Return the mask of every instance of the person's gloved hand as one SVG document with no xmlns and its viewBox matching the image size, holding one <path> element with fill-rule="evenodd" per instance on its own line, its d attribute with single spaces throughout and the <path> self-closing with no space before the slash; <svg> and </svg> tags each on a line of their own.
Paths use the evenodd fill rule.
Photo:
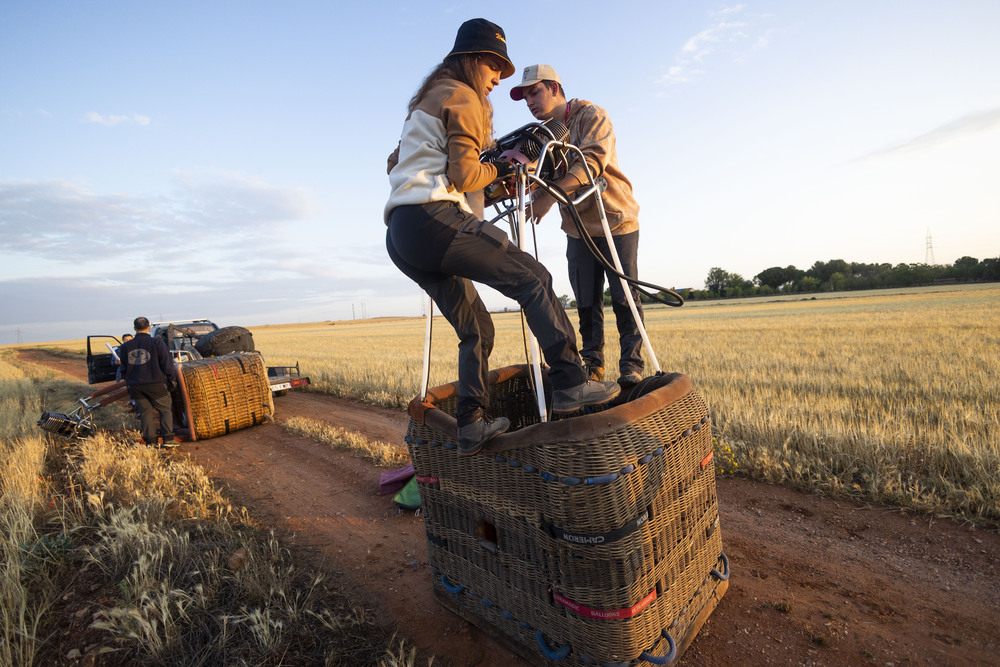
<svg viewBox="0 0 1000 667">
<path fill-rule="evenodd" d="M 544 190 L 538 189 L 533 192 L 529 210 L 529 219 L 533 224 L 537 224 L 551 208 L 555 202 L 554 198 Z"/>
<path fill-rule="evenodd" d="M 497 168 L 497 178 L 494 180 L 504 180 L 514 175 L 516 168 L 515 164 L 504 158 L 497 158 L 491 162 Z"/>
</svg>

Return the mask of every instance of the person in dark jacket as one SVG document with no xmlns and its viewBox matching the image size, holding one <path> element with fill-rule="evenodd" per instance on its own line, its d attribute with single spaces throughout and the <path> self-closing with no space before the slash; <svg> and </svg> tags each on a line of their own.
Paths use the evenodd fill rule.
<svg viewBox="0 0 1000 667">
<path fill-rule="evenodd" d="M 116 367 L 116 382 L 123 380 L 123 370 L 121 358 L 121 345 L 114 348 L 114 354 L 113 363 Z M 122 344 L 130 340 L 134 337 L 133 334 L 125 333 L 122 337 Z"/>
<path fill-rule="evenodd" d="M 173 430 L 172 400 L 170 390 L 176 380 L 176 371 L 172 357 L 163 339 L 150 336 L 150 321 L 144 317 L 137 317 L 134 321 L 135 337 L 120 346 L 120 356 L 122 367 L 122 376 L 125 380 L 130 397 L 139 411 L 142 437 L 145 444 L 155 445 L 162 443 L 169 446 L 176 442 Z M 159 434 L 157 427 L 154 411 L 159 417 Z"/>
</svg>

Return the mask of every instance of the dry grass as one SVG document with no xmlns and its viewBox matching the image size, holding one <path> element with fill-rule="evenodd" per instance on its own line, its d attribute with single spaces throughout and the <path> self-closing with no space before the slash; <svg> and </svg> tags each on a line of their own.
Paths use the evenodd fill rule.
<svg viewBox="0 0 1000 667">
<path fill-rule="evenodd" d="M 722 470 L 836 495 L 849 495 L 989 523 L 1000 522 L 1000 378 L 995 369 L 1000 353 L 1000 288 L 994 285 L 822 295 L 818 298 L 785 297 L 690 303 L 679 309 L 647 308 L 647 327 L 662 370 L 687 372 L 711 405 Z M 423 350 L 424 319 L 412 318 L 253 328 L 255 342 L 270 364 L 299 362 L 313 381 L 313 390 L 391 407 L 403 407 L 418 391 Z M 457 378 L 457 340 L 447 322 L 435 318 L 431 387 Z M 518 313 L 495 315 L 498 337 L 491 365 L 497 367 L 526 360 Z M 613 318 L 609 314 L 607 337 L 610 369 L 618 353 Z"/>
<path fill-rule="evenodd" d="M 86 654 L 100 654 L 101 665 L 129 665 L 139 663 L 257 665 L 300 664 L 337 665 L 378 664 L 387 667 L 415 664 L 415 654 L 369 621 L 364 610 L 353 605 L 322 576 L 303 569 L 273 535 L 257 529 L 245 509 L 231 507 L 200 468 L 186 461 L 167 458 L 158 451 L 123 444 L 121 415 L 112 410 L 95 412 L 108 431 L 71 445 L 45 435 L 33 424 L 45 406 L 62 406 L 89 392 L 87 387 L 53 380 L 50 373 L 19 365 L 8 355 L 0 355 L 0 556 L 0 665 L 60 664 Z"/>
<path fill-rule="evenodd" d="M 51 523 L 54 518 L 46 502 L 50 486 L 45 477 L 46 442 L 25 419 L 25 414 L 41 414 L 40 396 L 29 378 L 4 358 L 0 357 L 0 470 L 0 561 L 4 564 L 0 571 L 0 665 L 32 665 L 37 649 L 37 637 L 51 603 L 52 584 L 38 572 L 46 562 L 59 554 L 56 539 L 44 540 L 50 529 L 60 527 Z"/>
<path fill-rule="evenodd" d="M 325 422 L 299 417 L 291 417 L 282 426 L 291 433 L 312 439 L 335 448 L 350 451 L 380 466 L 393 467 L 400 467 L 409 463 L 409 454 L 401 446 L 383 442 L 371 440 L 360 434 L 333 426 Z"/>
</svg>

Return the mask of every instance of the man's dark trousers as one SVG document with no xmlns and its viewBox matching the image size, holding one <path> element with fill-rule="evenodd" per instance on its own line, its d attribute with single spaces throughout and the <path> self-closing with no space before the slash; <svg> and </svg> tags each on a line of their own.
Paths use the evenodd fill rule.
<svg viewBox="0 0 1000 667">
<path fill-rule="evenodd" d="M 173 427 L 172 398 L 164 382 L 128 386 L 128 393 L 140 411 L 141 429 L 143 439 L 148 444 L 157 444 L 158 437 L 162 437 L 165 442 L 174 438 Z M 156 417 L 155 413 L 159 415 L 160 434 L 158 436 Z"/>
<path fill-rule="evenodd" d="M 627 301 L 619 278 L 609 272 L 592 254 L 584 240 L 567 236 L 567 256 L 570 281 L 577 303 L 581 337 L 581 356 L 588 362 L 597 362 L 596 365 L 605 366 L 604 343 L 604 289 L 606 273 L 619 335 L 621 351 L 619 369 L 622 376 L 633 371 L 643 375 L 642 340 L 640 332 Z M 639 231 L 612 237 L 624 275 L 637 280 L 637 255 Z M 595 244 L 610 264 L 614 266 L 605 237 L 593 237 Z M 630 287 L 639 315 L 644 317 L 638 289 Z"/>
</svg>

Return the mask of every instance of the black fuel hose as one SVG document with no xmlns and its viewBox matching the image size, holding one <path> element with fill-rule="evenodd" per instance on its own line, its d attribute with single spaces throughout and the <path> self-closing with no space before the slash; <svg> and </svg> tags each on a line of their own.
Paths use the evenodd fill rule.
<svg viewBox="0 0 1000 667">
<path fill-rule="evenodd" d="M 537 180 L 538 186 L 551 193 L 556 193 L 564 200 L 578 230 L 588 249 L 607 271 L 624 280 L 638 291 L 653 300 L 665 305 L 678 308 L 684 304 L 684 299 L 676 292 L 658 285 L 634 279 L 619 272 L 603 255 L 591 236 L 586 230 L 574 203 L 566 191 L 554 183 Z M 659 295 L 664 293 L 673 299 L 668 301 Z M 656 290 L 656 293 L 645 291 L 642 287 Z"/>
</svg>

